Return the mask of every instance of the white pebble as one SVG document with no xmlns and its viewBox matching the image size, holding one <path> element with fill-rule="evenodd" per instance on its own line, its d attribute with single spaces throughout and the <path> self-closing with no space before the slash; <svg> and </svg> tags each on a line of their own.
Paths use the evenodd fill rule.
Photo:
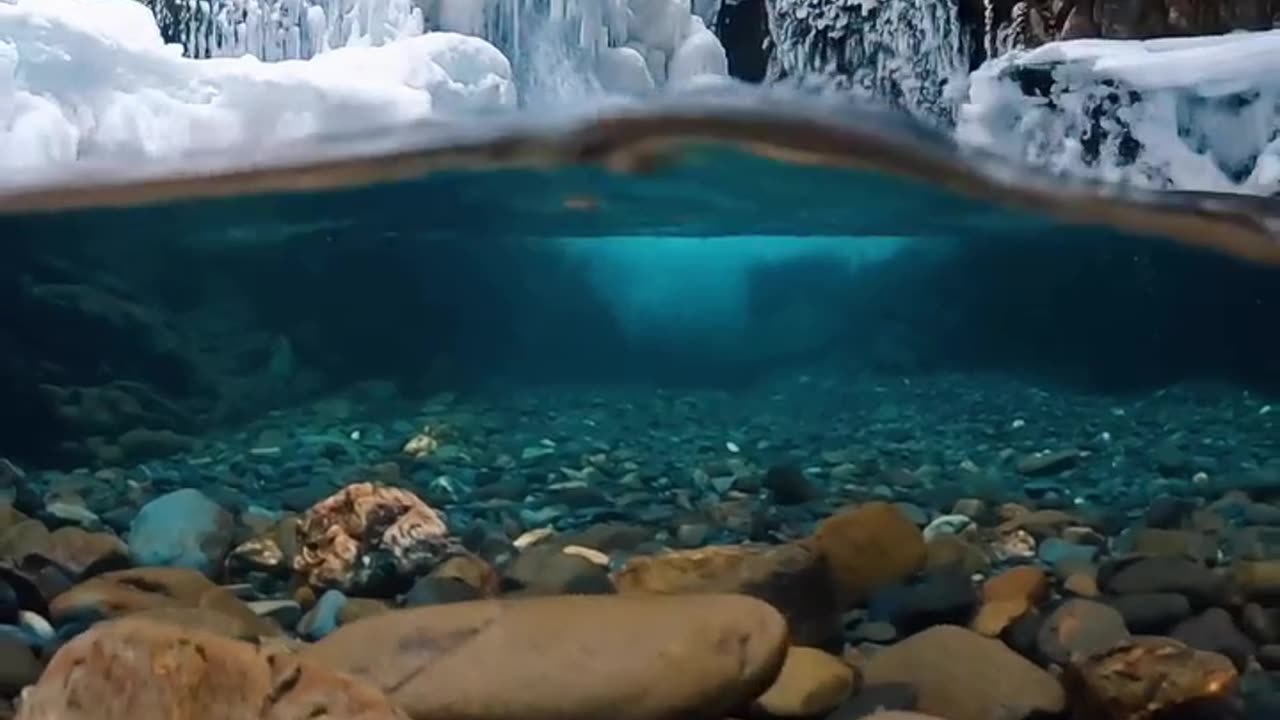
<svg viewBox="0 0 1280 720">
<path fill-rule="evenodd" d="M 513 542 L 513 546 L 519 549 L 524 549 L 537 543 L 549 537 L 554 534 L 554 529 L 550 527 L 543 527 L 526 531 Z"/>
<path fill-rule="evenodd" d="M 1013 420 L 1011 424 L 1011 429 L 1017 430 L 1025 427 L 1026 423 L 1024 419 L 1018 418 Z"/>
<path fill-rule="evenodd" d="M 735 454 L 740 452 L 740 448 L 737 444 L 732 441 L 726 441 L 725 446 L 730 453 L 735 453 Z"/>
<path fill-rule="evenodd" d="M 361 438 L 361 432 L 358 430 L 353 430 L 349 436 L 352 441 L 359 441 Z"/>
<path fill-rule="evenodd" d="M 37 613 L 27 610 L 23 610 L 19 612 L 19 625 L 40 640 L 41 643 L 48 643 L 55 639 L 56 635 L 55 630 L 47 620 Z"/>
<path fill-rule="evenodd" d="M 577 545 L 569 545 L 562 548 L 562 553 L 579 557 L 602 567 L 609 567 L 610 563 L 610 559 L 608 555 L 599 550 Z"/>
<path fill-rule="evenodd" d="M 923 529 L 923 539 L 927 542 L 938 536 L 947 535 L 958 535 L 973 524 L 973 520 L 967 516 L 958 514 L 938 516 Z"/>
</svg>

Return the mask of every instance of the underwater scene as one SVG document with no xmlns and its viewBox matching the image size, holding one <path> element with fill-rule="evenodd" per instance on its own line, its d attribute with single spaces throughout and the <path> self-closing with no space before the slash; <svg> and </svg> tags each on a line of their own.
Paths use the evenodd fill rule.
<svg viewBox="0 0 1280 720">
<path fill-rule="evenodd" d="M 0 0 L 0 718 L 36 720 L 1268 720 L 1280 715 L 1280 29 L 1274 1 L 606 0 Z"/>
</svg>

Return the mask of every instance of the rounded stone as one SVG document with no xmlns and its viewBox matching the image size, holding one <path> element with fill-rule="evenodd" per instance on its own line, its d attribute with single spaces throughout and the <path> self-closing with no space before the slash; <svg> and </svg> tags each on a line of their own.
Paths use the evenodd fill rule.
<svg viewBox="0 0 1280 720">
<path fill-rule="evenodd" d="M 162 495 L 144 505 L 132 522 L 128 537 L 128 548 L 133 561 L 140 566 L 163 566 L 189 568 L 209 576 L 218 571 L 232 544 L 234 532 L 234 518 L 226 510 L 197 490 L 188 488 Z"/>
<path fill-rule="evenodd" d="M 547 596 L 505 600 L 487 600 L 392 611 L 348 625 L 302 651 L 301 658 L 359 677 L 384 690 L 414 718 L 448 717 L 452 720 L 533 720 L 552 717 L 562 720 L 661 720 L 685 717 L 719 717 L 759 696 L 774 682 L 782 666 L 787 646 L 787 624 L 778 611 L 763 601 L 736 595 L 622 595 L 606 596 Z"/>
<path fill-rule="evenodd" d="M 847 607 L 863 602 L 877 589 L 903 581 L 924 567 L 927 551 L 921 530 L 897 508 L 888 503 L 876 501 L 829 517 L 819 525 L 815 537 L 818 548 L 828 562 L 841 598 Z"/>
</svg>

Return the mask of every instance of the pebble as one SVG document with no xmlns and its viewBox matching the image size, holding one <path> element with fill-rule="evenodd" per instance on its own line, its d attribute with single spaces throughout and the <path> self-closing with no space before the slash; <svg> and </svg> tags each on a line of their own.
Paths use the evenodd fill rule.
<svg viewBox="0 0 1280 720">
<path fill-rule="evenodd" d="M 331 589 L 326 591 L 317 599 L 316 603 L 300 620 L 297 626 L 297 632 L 301 637 L 311 640 L 319 640 L 334 632 L 339 627 L 339 614 L 348 601 L 347 596 L 337 589 Z"/>
</svg>

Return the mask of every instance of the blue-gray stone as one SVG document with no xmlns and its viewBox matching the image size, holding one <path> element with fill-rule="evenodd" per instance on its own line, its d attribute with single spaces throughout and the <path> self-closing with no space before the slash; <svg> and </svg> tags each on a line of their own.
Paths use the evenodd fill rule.
<svg viewBox="0 0 1280 720">
<path fill-rule="evenodd" d="M 133 561 L 140 566 L 186 567 L 210 575 L 218 571 L 233 538 L 234 522 L 230 513 L 197 489 L 187 488 L 165 494 L 152 500 L 142 507 L 130 527 L 128 546 Z"/>
<path fill-rule="evenodd" d="M 1093 546 L 1072 543 L 1058 538 L 1048 538 L 1039 545 L 1038 556 L 1043 563 L 1052 566 L 1071 561 L 1093 562 L 1098 555 L 1098 548 Z"/>
<path fill-rule="evenodd" d="M 299 635 L 308 640 L 319 640 L 336 630 L 339 622 L 339 613 L 348 602 L 347 596 L 337 589 L 329 589 L 317 601 L 314 607 L 300 620 L 296 629 Z"/>
</svg>

